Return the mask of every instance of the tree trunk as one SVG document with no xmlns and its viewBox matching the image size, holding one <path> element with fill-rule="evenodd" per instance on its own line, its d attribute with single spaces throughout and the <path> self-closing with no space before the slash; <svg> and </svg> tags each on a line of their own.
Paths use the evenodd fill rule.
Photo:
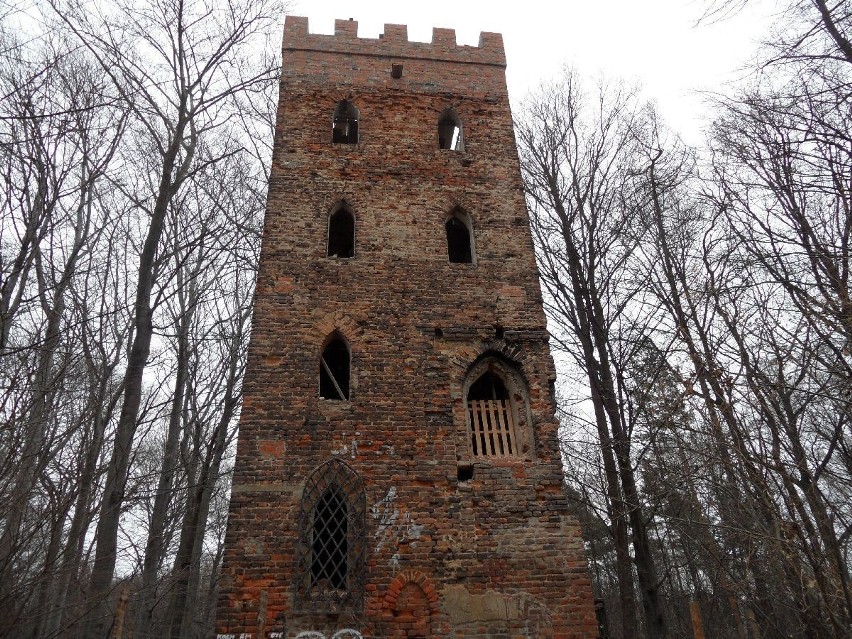
<svg viewBox="0 0 852 639">
<path fill-rule="evenodd" d="M 602 373 L 600 364 L 595 357 L 595 348 L 592 340 L 593 330 L 591 325 L 594 320 L 585 292 L 589 287 L 583 280 L 582 261 L 574 246 L 570 233 L 565 226 L 563 234 L 566 245 L 571 274 L 571 285 L 574 298 L 578 325 L 577 337 L 582 344 L 585 369 L 588 378 L 607 484 L 608 500 L 612 509 L 610 514 L 615 547 L 622 620 L 622 631 L 624 639 L 638 638 L 639 623 L 636 616 L 635 595 L 633 584 L 633 573 L 630 558 L 628 536 L 629 505 L 623 495 L 623 487 L 619 477 L 614 445 L 607 422 L 606 402 L 601 393 L 600 377 Z M 556 208 L 561 218 L 566 219 L 565 213 L 557 203 Z"/>
<path fill-rule="evenodd" d="M 89 636 L 95 639 L 105 637 L 111 621 L 106 599 L 112 588 L 112 580 L 117 557 L 117 537 L 133 443 L 142 396 L 143 375 L 150 351 L 153 328 L 150 298 L 154 283 L 154 265 L 168 207 L 179 185 L 175 173 L 176 161 L 187 123 L 182 117 L 178 122 L 161 166 L 161 176 L 155 204 L 140 259 L 134 310 L 134 336 L 123 384 L 124 394 L 106 479 L 96 534 L 96 552 L 90 581 L 89 598 L 94 606 L 88 620 Z M 180 110 L 183 116 L 185 104 Z"/>
<path fill-rule="evenodd" d="M 156 601 L 157 573 L 164 557 L 164 530 L 173 491 L 173 484 L 178 462 L 179 438 L 182 428 L 186 389 L 190 360 L 190 347 L 189 338 L 195 300 L 195 277 L 187 294 L 184 290 L 185 282 L 180 268 L 177 277 L 179 302 L 182 307 L 177 326 L 177 365 L 167 435 L 150 524 L 144 557 L 137 616 L 136 633 L 146 637 L 150 631 L 154 606 Z"/>
<path fill-rule="evenodd" d="M 181 531 L 180 541 L 174 564 L 175 587 L 169 616 L 172 639 L 183 639 L 189 636 L 192 598 L 196 595 L 201 551 L 211 500 L 214 493 L 228 439 L 228 429 L 240 400 L 235 393 L 240 374 L 239 355 L 241 333 L 239 329 L 232 348 L 228 377 L 224 391 L 225 400 L 220 418 L 210 440 L 206 456 L 200 455 L 201 438 L 197 437 L 191 470 L 187 473 L 197 480 L 190 483 L 186 512 Z"/>
</svg>

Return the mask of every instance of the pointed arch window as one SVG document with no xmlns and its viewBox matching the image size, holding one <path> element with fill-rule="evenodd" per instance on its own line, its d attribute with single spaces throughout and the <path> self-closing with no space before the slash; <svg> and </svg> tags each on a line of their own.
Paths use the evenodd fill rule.
<svg viewBox="0 0 852 639">
<path fill-rule="evenodd" d="M 451 263 L 472 263 L 474 254 L 472 236 L 472 225 L 469 216 L 459 210 L 455 210 L 445 224 L 447 242 L 448 258 Z"/>
<path fill-rule="evenodd" d="M 529 422 L 526 388 L 517 371 L 497 357 L 489 357 L 478 363 L 469 373 L 465 392 L 468 420 L 468 432 L 471 454 L 475 458 L 510 458 L 522 456 L 530 451 Z"/>
<path fill-rule="evenodd" d="M 334 333 L 324 348 L 321 356 L 319 376 L 319 385 L 320 397 L 335 400 L 348 400 L 350 391 L 350 362 L 351 358 L 348 343 L 339 335 Z"/>
<path fill-rule="evenodd" d="M 441 114 L 438 121 L 438 136 L 439 148 L 444 149 L 458 151 L 464 151 L 461 120 L 453 108 L 447 108 Z"/>
<path fill-rule="evenodd" d="M 363 607 L 365 576 L 366 530 L 366 495 L 363 482 L 356 472 L 340 459 L 332 459 L 318 467 L 307 479 L 300 504 L 300 538 L 298 546 L 299 574 L 297 581 L 296 602 L 300 609 L 329 612 L 360 611 Z"/>
<path fill-rule="evenodd" d="M 337 103 L 333 114 L 332 133 L 332 142 L 343 144 L 357 144 L 359 140 L 359 127 L 360 115 L 359 111 L 352 101 L 345 99 Z"/>
<path fill-rule="evenodd" d="M 341 205 L 329 216 L 328 229 L 327 256 L 331 257 L 348 258 L 354 257 L 355 233 L 355 219 L 354 215 L 346 205 Z"/>
</svg>

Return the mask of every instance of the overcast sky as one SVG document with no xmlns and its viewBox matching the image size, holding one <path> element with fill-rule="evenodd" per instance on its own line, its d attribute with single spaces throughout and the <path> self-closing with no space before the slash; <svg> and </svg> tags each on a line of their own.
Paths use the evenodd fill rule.
<svg viewBox="0 0 852 639">
<path fill-rule="evenodd" d="M 385 1 L 297 0 L 291 13 L 308 17 L 312 33 L 333 33 L 334 18 L 358 20 L 360 37 L 377 38 L 385 23 L 406 24 L 410 40 L 430 41 L 432 27 L 455 28 L 459 44 L 477 45 L 480 31 L 495 31 L 503 34 L 508 62 L 507 77 L 513 104 L 517 104 L 533 87 L 557 74 L 563 64 L 573 65 L 585 75 L 601 74 L 640 82 L 649 98 L 654 99 L 665 119 L 691 142 L 700 142 L 703 112 L 699 90 L 721 90 L 724 84 L 740 77 L 759 40 L 766 35 L 772 20 L 772 0 L 752 0 L 747 8 L 720 22 L 697 24 L 708 0 L 522 0 L 516 2 L 468 0 Z"/>
</svg>

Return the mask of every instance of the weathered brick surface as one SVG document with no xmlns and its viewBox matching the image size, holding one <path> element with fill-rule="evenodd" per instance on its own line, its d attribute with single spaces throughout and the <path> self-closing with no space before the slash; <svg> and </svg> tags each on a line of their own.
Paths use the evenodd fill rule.
<svg viewBox="0 0 852 639">
<path fill-rule="evenodd" d="M 340 628 L 352 628 L 366 637 L 587 638 L 597 634 L 580 530 L 564 499 L 552 391 L 555 373 L 549 351 L 505 82 L 502 40 L 498 34 L 483 34 L 479 47 L 457 46 L 452 30 L 436 29 L 432 43 L 408 43 L 404 26 L 388 25 L 379 40 L 358 39 L 356 22 L 337 21 L 335 36 L 310 35 L 306 19 L 288 17 L 273 163 L 231 504 L 217 632 L 256 637 L 262 591 L 266 593 L 266 636 L 294 637 L 315 630 L 330 639 Z M 331 615 L 294 610 L 293 574 L 297 570 L 298 507 L 305 480 L 317 466 L 335 456 L 344 460 L 365 480 L 368 540 L 366 594 L 363 612 Z M 477 358 L 492 351 L 514 362 L 527 386 L 532 444 L 525 455 L 508 461 L 475 460 L 473 480 L 458 481 L 457 466 L 472 463 L 463 390 L 466 374 Z M 319 357 L 326 338 L 335 330 L 345 336 L 352 350 L 350 402 L 318 398 Z M 328 215 L 344 199 L 356 216 L 356 254 L 351 260 L 325 257 Z M 449 264 L 443 223 L 457 205 L 469 215 L 474 226 L 475 264 Z M 349 96 L 361 111 L 360 142 L 356 145 L 331 145 L 331 116 L 336 102 Z M 451 105 L 462 119 L 465 151 L 437 149 L 437 117 Z M 404 65 L 402 78 L 391 78 L 391 63 Z"/>
</svg>

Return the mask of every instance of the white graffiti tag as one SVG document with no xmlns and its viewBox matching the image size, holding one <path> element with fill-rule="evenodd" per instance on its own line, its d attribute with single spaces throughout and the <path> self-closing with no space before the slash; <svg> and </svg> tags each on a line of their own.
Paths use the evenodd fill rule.
<svg viewBox="0 0 852 639">
<path fill-rule="evenodd" d="M 399 512 L 396 508 L 394 503 L 397 491 L 395 486 L 391 486 L 388 490 L 387 494 L 378 502 L 371 507 L 371 514 L 373 519 L 377 521 L 376 531 L 375 535 L 377 539 L 375 550 L 378 553 L 382 547 L 390 538 L 394 527 L 399 517 Z"/>
<path fill-rule="evenodd" d="M 340 629 L 332 635 L 331 639 L 364 639 L 362 634 L 358 631 L 353 629 Z M 322 632 L 316 631 L 304 631 L 296 635 L 295 639 L 326 639 Z"/>
</svg>

